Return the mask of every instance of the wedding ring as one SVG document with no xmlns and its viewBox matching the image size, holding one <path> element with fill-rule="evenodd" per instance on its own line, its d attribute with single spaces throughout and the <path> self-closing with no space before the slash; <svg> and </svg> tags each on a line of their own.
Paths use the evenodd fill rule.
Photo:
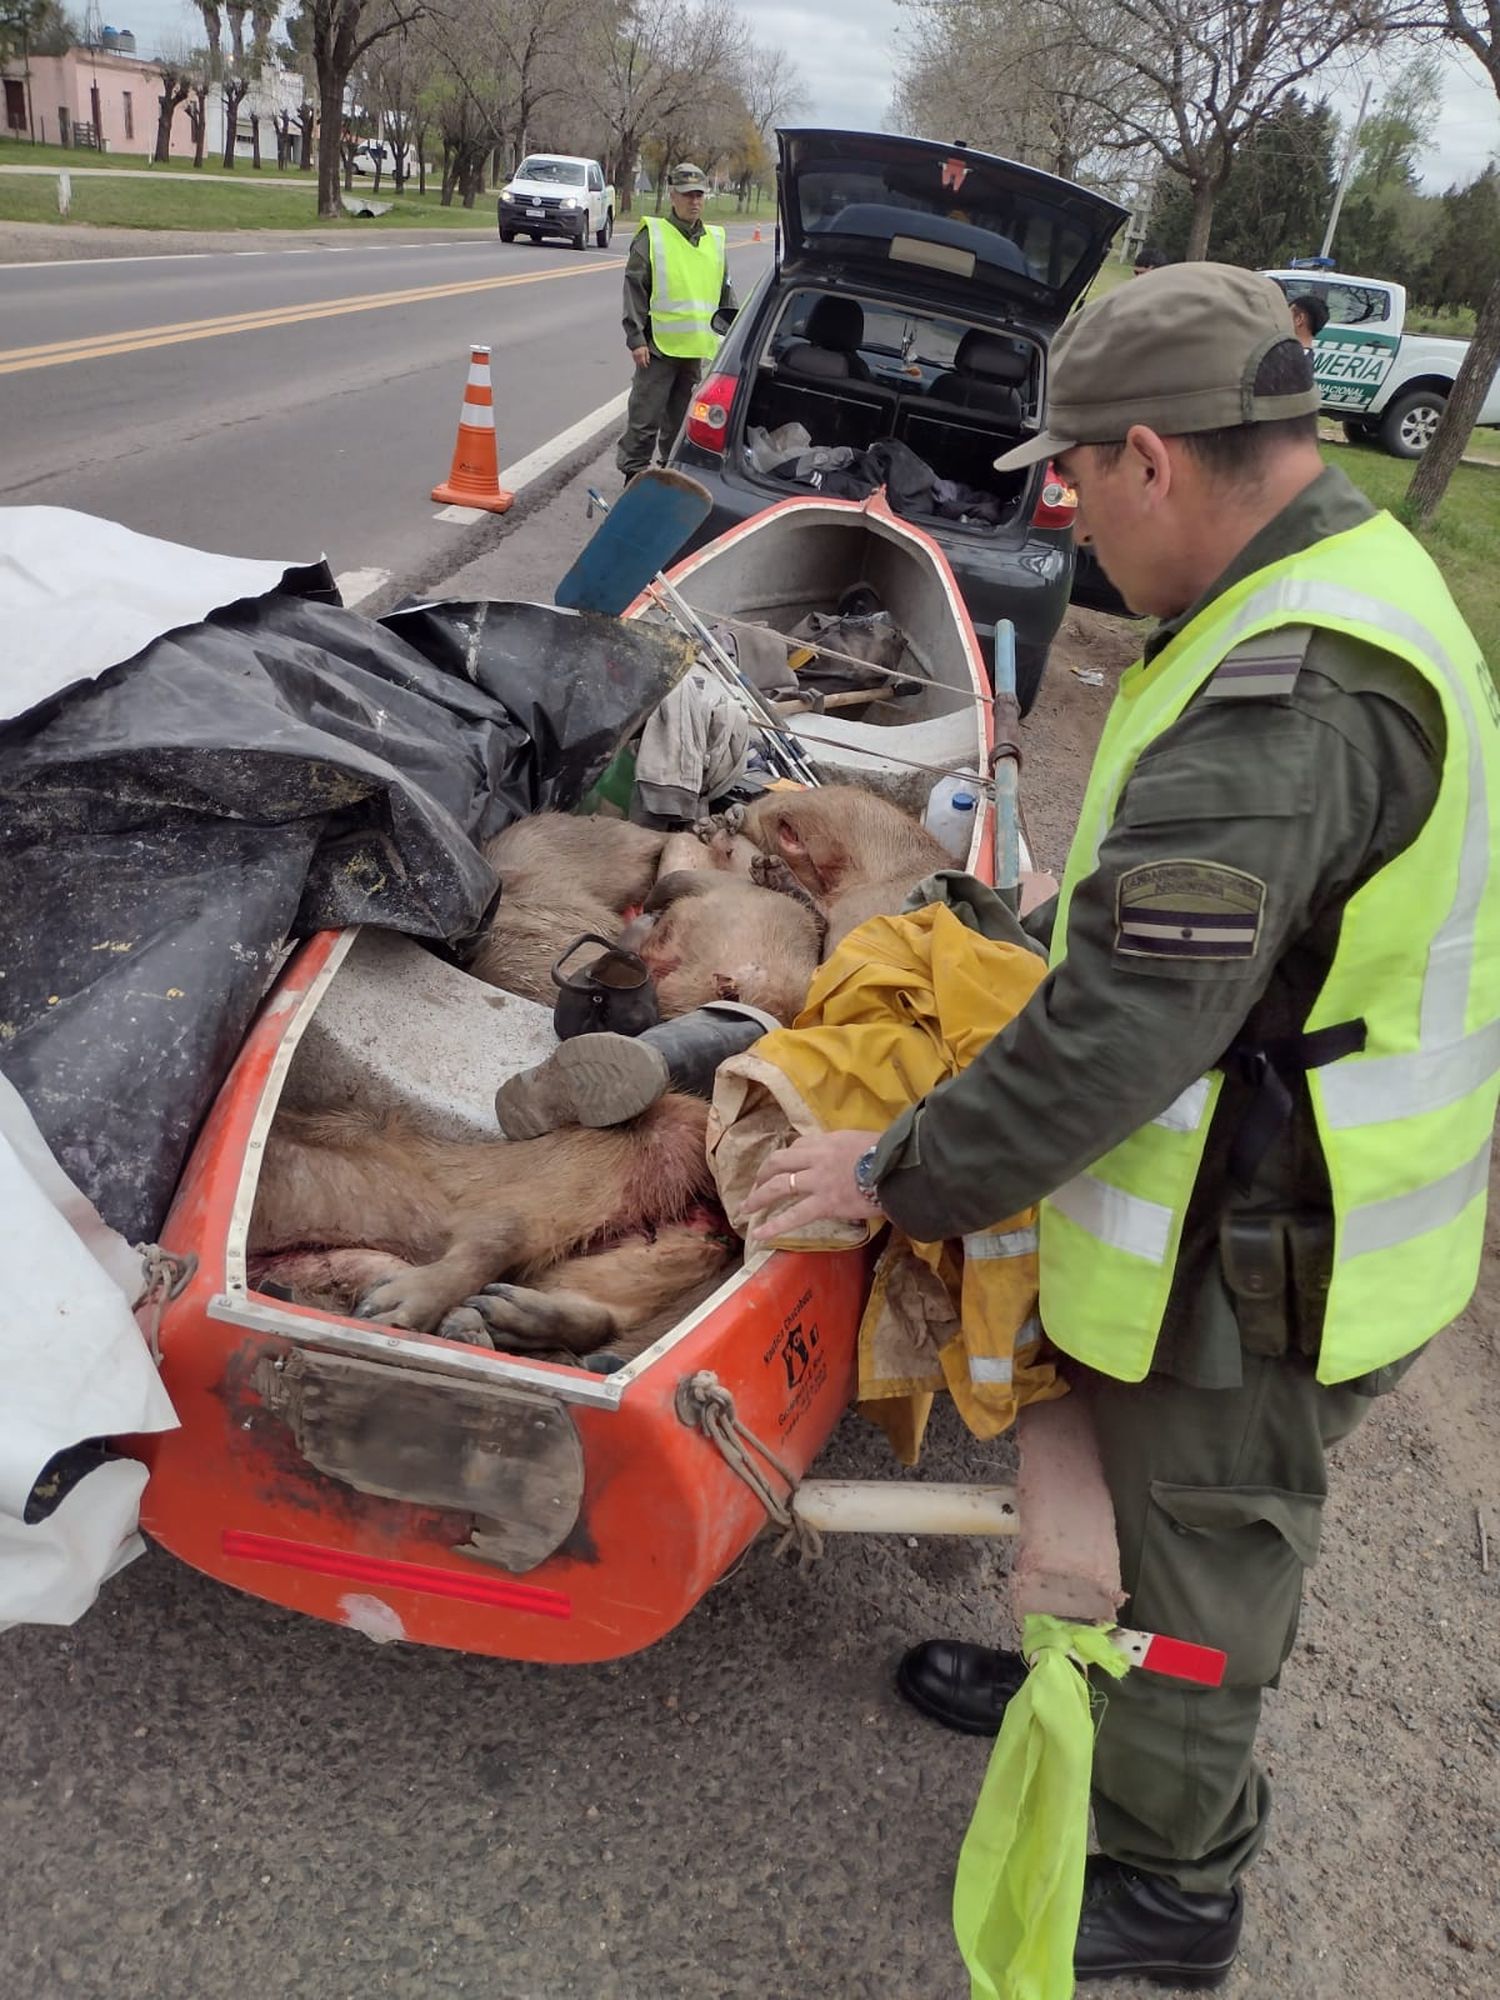
<svg viewBox="0 0 1500 2000">
<path fill-rule="evenodd" d="M 797 1177 L 795 1172 L 789 1173 L 789 1191 L 792 1197 L 795 1197 L 797 1192 Z"/>
</svg>

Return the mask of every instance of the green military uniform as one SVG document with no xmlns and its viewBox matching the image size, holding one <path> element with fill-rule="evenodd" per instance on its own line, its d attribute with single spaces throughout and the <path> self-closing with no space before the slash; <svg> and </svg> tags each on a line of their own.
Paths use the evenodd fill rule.
<svg viewBox="0 0 1500 2000">
<path fill-rule="evenodd" d="M 1140 758 L 1068 918 L 1068 955 L 1031 1006 L 962 1073 L 889 1129 L 875 1159 L 881 1207 L 911 1236 L 927 1241 L 985 1227 L 1065 1185 L 1199 1080 L 1235 1041 L 1262 1043 L 1300 1033 L 1333 961 L 1343 909 L 1355 892 L 1417 837 L 1436 801 L 1447 735 L 1439 697 L 1403 659 L 1333 631 L 1285 626 L 1275 633 L 1279 676 L 1237 699 L 1196 697 Z M 1252 1755 L 1262 1688 L 1273 1684 L 1294 1639 L 1304 1571 L 1317 1554 L 1327 1447 L 1349 1431 L 1407 1364 L 1331 1387 L 1317 1383 L 1315 1365 L 1332 1256 L 1332 1200 L 1304 1076 L 1245 1188 L 1231 1175 L 1231 1156 L 1259 1097 L 1256 1079 L 1228 1068 L 1186 1218 L 1164 1321 L 1146 1381 L 1133 1384 L 1065 1363 L 1076 1391 L 1090 1401 L 1116 1512 L 1131 1623 L 1141 1628 L 1215 1640 L 1230 1656 L 1225 1686 L 1209 1691 L 1139 1672 L 1111 1687 L 1095 1758 L 1095 1821 L 1105 1853 L 1192 1891 L 1225 1889 L 1260 1848 L 1270 1790 Z M 1253 950 L 1240 955 L 1161 955 L 1122 935 L 1121 883 L 1144 865 L 1232 869 L 1264 889 Z M 1373 510 L 1340 472 L 1327 470 L 1258 533 L 1198 602 L 1152 635 L 1147 659 L 1238 581 L 1368 519 Z M 1027 919 L 1032 937 L 1048 943 L 1055 903 Z"/>
<path fill-rule="evenodd" d="M 701 373 L 701 361 L 666 355 L 650 336 L 652 269 L 648 231 L 643 224 L 633 240 L 626 264 L 622 323 L 628 350 L 649 346 L 652 356 L 646 369 L 637 369 L 631 384 L 626 427 L 617 447 L 617 466 L 626 479 L 650 465 L 655 455 L 664 463 L 685 418 Z M 695 247 L 701 240 L 706 226 L 701 220 L 686 222 L 671 212 L 662 220 Z M 726 264 L 718 311 L 732 317 L 738 306 Z"/>
</svg>

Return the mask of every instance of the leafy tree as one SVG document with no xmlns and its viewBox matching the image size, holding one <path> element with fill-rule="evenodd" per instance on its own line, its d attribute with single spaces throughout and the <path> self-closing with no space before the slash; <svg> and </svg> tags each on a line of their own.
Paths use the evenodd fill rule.
<svg viewBox="0 0 1500 2000">
<path fill-rule="evenodd" d="M 81 30 L 76 20 L 64 11 L 58 0 L 0 0 L 0 62 L 15 56 L 60 56 L 78 44 L 81 38 Z"/>
<path fill-rule="evenodd" d="M 1422 286 L 1424 299 L 1438 306 L 1469 306 L 1477 311 L 1490 289 L 1500 278 L 1500 170 L 1492 163 L 1464 188 L 1450 188 L 1441 198 L 1440 232 Z"/>
<path fill-rule="evenodd" d="M 1500 364 L 1500 280 L 1492 279 L 1479 307 L 1474 334 L 1434 437 L 1419 463 L 1406 497 L 1404 512 L 1417 525 L 1425 524 L 1434 514 L 1466 446 Z M 1500 0 L 1444 0 L 1435 23 L 1446 38 L 1480 62 L 1500 97 Z"/>
<path fill-rule="evenodd" d="M 1285 263 L 1291 256 L 1308 254 L 1320 242 L 1337 179 L 1334 159 L 1336 122 L 1326 101 L 1310 106 L 1301 93 L 1292 92 L 1250 136 L 1236 154 L 1215 205 L 1209 249 L 1215 260 L 1256 268 Z M 1151 236 L 1170 258 L 1186 257 L 1194 218 L 1192 190 L 1181 178 L 1168 181 L 1154 214 Z"/>
<path fill-rule="evenodd" d="M 1442 74 L 1435 52 L 1428 50 L 1411 62 L 1362 126 L 1356 168 L 1350 184 L 1350 193 L 1377 191 L 1392 187 L 1416 190 L 1420 184 L 1417 162 L 1435 133 L 1442 106 Z"/>
</svg>

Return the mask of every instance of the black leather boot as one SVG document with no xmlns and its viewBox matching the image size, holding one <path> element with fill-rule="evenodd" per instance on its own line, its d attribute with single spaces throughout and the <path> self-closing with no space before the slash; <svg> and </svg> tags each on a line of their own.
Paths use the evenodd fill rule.
<svg viewBox="0 0 1500 2000">
<path fill-rule="evenodd" d="M 715 1003 L 647 1029 L 635 1037 L 612 1033 L 589 1033 L 564 1042 L 544 1062 L 505 1081 L 496 1092 L 496 1118 L 507 1139 L 533 1138 L 567 1124 L 601 1127 L 617 1125 L 639 1115 L 670 1088 L 703 1097 L 711 1097 L 715 1072 L 725 1057 L 742 1052 L 779 1024 L 771 1015 L 739 1003 Z"/>
<path fill-rule="evenodd" d="M 1105 1856 L 1089 1857 L 1075 1956 L 1075 1975 L 1078 1980 L 1142 1978 L 1173 1987 L 1212 1988 L 1223 1983 L 1236 1957 L 1243 1918 L 1243 1895 L 1238 1885 L 1221 1892 L 1187 1892 L 1165 1877 L 1139 1872 Z"/>
<path fill-rule="evenodd" d="M 1027 1667 L 1019 1654 L 964 1642 L 934 1640 L 914 1646 L 901 1658 L 896 1675 L 897 1691 L 923 1714 L 951 1729 L 974 1735 L 992 1736 L 998 1733 L 1008 1701 L 1026 1679 Z"/>
</svg>

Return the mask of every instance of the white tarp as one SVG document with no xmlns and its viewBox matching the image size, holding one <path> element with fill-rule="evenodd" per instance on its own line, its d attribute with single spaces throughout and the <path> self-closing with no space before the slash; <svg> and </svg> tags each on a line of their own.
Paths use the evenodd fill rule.
<svg viewBox="0 0 1500 2000">
<path fill-rule="evenodd" d="M 0 683 L 0 721 L 22 714 L 65 689 L 93 679 L 135 655 L 165 633 L 193 623 L 240 599 L 261 597 L 278 588 L 296 564 L 227 557 L 141 535 L 113 522 L 72 510 L 50 507 L 0 507 L 0 630 L 6 634 L 6 671 Z"/>
<path fill-rule="evenodd" d="M 177 1421 L 131 1309 L 144 1281 L 141 1259 L 62 1173 L 17 1091 L 0 1075 L 0 1631 L 20 1622 L 71 1623 L 93 1602 L 103 1581 L 142 1549 L 136 1523 L 146 1469 L 133 1461 L 116 1461 L 88 1473 L 47 1519 L 28 1526 L 22 1516 L 40 1471 L 62 1450 L 83 1440 L 171 1429 Z"/>
</svg>

